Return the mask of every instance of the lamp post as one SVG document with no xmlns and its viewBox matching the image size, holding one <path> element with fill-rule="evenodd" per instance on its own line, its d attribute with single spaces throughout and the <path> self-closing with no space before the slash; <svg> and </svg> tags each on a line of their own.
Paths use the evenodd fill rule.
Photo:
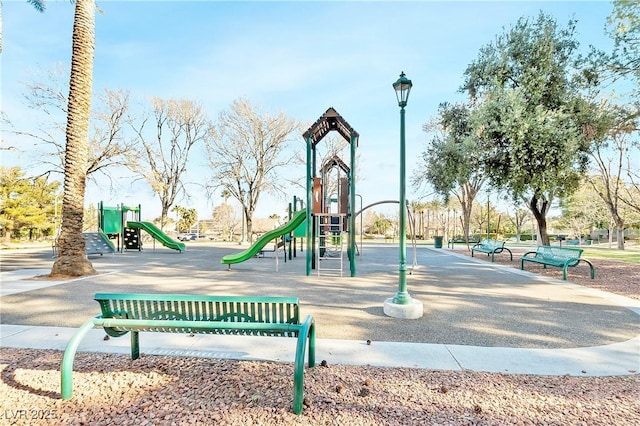
<svg viewBox="0 0 640 426">
<path fill-rule="evenodd" d="M 412 299 L 407 290 L 406 275 L 406 202 L 405 131 L 405 108 L 407 104 L 408 97 L 412 87 L 412 82 L 406 76 L 403 71 L 398 79 L 393 85 L 397 98 L 400 109 L 400 166 L 399 237 L 400 254 L 399 265 L 399 279 L 398 290 L 393 298 L 387 299 L 384 304 L 384 313 L 389 316 L 397 318 L 412 319 L 416 319 L 422 317 L 423 313 L 423 305 L 414 299 Z"/>
</svg>

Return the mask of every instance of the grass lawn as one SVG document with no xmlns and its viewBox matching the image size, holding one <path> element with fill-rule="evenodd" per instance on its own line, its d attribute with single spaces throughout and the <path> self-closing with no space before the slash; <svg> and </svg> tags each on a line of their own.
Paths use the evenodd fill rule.
<svg viewBox="0 0 640 426">
<path fill-rule="evenodd" d="M 636 246 L 632 248 L 627 248 L 624 250 L 617 250 L 616 248 L 592 247 L 584 247 L 583 256 L 592 259 L 598 258 L 599 259 L 607 259 L 633 263 L 640 263 L 640 249 Z"/>
</svg>

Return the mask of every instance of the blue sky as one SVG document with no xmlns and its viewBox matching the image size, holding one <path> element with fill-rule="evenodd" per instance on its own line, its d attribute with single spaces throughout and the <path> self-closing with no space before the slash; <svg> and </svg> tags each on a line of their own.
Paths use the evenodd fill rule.
<svg viewBox="0 0 640 426">
<path fill-rule="evenodd" d="M 516 1 L 331 2 L 293 1 L 288 2 L 148 1 L 130 2 L 98 1 L 94 79 L 94 95 L 107 88 L 130 90 L 132 98 L 143 101 L 150 97 L 190 99 L 201 103 L 212 119 L 239 97 L 245 97 L 269 112 L 281 111 L 309 125 L 332 106 L 359 132 L 360 177 L 356 188 L 366 205 L 380 200 L 398 199 L 399 175 L 399 111 L 392 85 L 402 70 L 414 83 L 406 111 L 407 147 L 407 177 L 413 173 L 428 139 L 421 126 L 436 112 L 439 102 L 464 100 L 458 91 L 465 67 L 477 57 L 479 50 L 523 16 L 535 17 L 540 10 L 550 13 L 563 25 L 572 17 L 578 19 L 577 36 L 584 51 L 590 44 L 607 51 L 612 43 L 604 33 L 605 20 L 613 8 L 609 1 L 532 2 Z M 46 13 L 39 13 L 25 1 L 3 1 L 3 52 L 1 56 L 2 109 L 17 130 L 32 130 L 42 116 L 23 105 L 24 83 L 61 64 L 68 67 L 70 60 L 73 5 L 70 1 L 46 1 Z M 158 216 L 161 204 L 145 184 L 125 182 L 112 194 L 102 185 L 87 186 L 87 203 L 142 204 L 144 220 Z M 179 205 L 198 208 L 200 218 L 209 218 L 213 206 L 222 202 L 218 196 L 209 202 L 195 185 L 189 185 L 191 198 L 178 201 Z M 260 217 L 282 212 L 293 196 L 304 197 L 299 189 L 291 190 L 286 199 L 263 196 L 256 215 Z M 186 181 L 199 183 L 208 178 L 202 152 L 195 152 Z M 28 153 L 2 152 L 4 166 L 19 165 L 30 170 L 38 165 Z M 4 134 L 5 141 L 28 150 L 33 142 Z M 415 201 L 426 194 L 417 193 L 408 185 L 407 199 Z M 305 145 L 302 136 L 291 147 L 304 153 Z M 296 176 L 304 176 L 304 168 L 282 172 Z M 390 205 L 384 211 L 398 209 Z"/>
</svg>

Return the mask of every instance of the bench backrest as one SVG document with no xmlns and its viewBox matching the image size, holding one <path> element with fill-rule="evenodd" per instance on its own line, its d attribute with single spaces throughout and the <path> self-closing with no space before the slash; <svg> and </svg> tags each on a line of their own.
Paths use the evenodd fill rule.
<svg viewBox="0 0 640 426">
<path fill-rule="evenodd" d="M 561 262 L 563 263 L 570 259 L 579 259 L 584 249 L 578 248 L 573 248 L 550 246 L 538 246 L 536 252 L 536 257 L 542 258 L 543 260 L 555 262 Z M 574 266 L 578 261 L 570 263 L 570 266 Z"/>
<path fill-rule="evenodd" d="M 144 320 L 175 320 L 176 326 L 169 329 L 156 330 L 151 327 L 145 331 L 194 332 L 225 334 L 297 335 L 295 331 L 287 332 L 278 332 L 259 330 L 241 330 L 241 324 L 236 328 L 230 328 L 194 330 L 190 327 L 187 331 L 180 329 L 179 321 L 194 321 L 273 324 L 300 324 L 298 299 L 290 297 L 260 297 L 185 295 L 163 294 L 119 294 L 97 293 L 94 298 L 100 305 L 102 313 L 102 318 L 114 318 Z"/>
<path fill-rule="evenodd" d="M 482 239 L 479 244 L 488 248 L 494 249 L 495 248 L 500 248 L 504 247 L 505 242 L 503 241 L 499 241 L 491 239 Z"/>
</svg>

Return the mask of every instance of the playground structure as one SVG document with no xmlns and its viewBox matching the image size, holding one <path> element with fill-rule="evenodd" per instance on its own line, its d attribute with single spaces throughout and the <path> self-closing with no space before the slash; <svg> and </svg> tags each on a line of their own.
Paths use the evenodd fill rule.
<svg viewBox="0 0 640 426">
<path fill-rule="evenodd" d="M 356 276 L 355 252 L 356 248 L 355 238 L 356 230 L 354 209 L 356 193 L 355 186 L 355 161 L 359 135 L 337 112 L 334 108 L 330 107 L 303 135 L 306 141 L 307 191 L 306 215 L 308 219 L 307 234 L 306 275 L 310 275 L 313 269 L 321 269 L 321 262 L 326 264 L 333 260 L 340 261 L 339 267 L 324 267 L 324 270 L 342 271 L 343 256 L 342 251 L 345 233 L 347 237 L 347 256 L 350 267 L 350 276 Z M 332 131 L 337 131 L 350 145 L 350 161 L 348 165 L 336 155 L 329 158 L 321 165 L 319 177 L 317 163 L 317 144 Z M 338 176 L 332 180 L 331 174 L 335 170 Z"/>
<path fill-rule="evenodd" d="M 185 244 L 174 240 L 168 236 L 153 224 L 149 222 L 140 221 L 141 206 L 133 207 L 126 206 L 122 204 L 116 207 L 110 207 L 105 206 L 100 201 L 98 211 L 98 222 L 99 230 L 98 234 L 104 240 L 111 244 L 114 244 L 109 240 L 116 239 L 115 249 L 119 252 L 126 250 L 142 250 L 142 245 L 141 230 L 143 230 L 166 247 L 181 252 L 186 249 Z"/>
<path fill-rule="evenodd" d="M 306 275 L 310 275 L 312 269 L 317 269 L 318 274 L 322 271 L 343 273 L 344 248 L 345 234 L 347 238 L 347 256 L 350 266 L 350 276 L 356 276 L 356 247 L 355 238 L 356 230 L 354 209 L 356 193 L 355 188 L 355 158 L 359 135 L 333 108 L 329 108 L 303 135 L 307 146 L 306 158 L 307 168 L 307 195 L 306 206 L 296 212 L 298 201 L 294 196 L 293 211 L 290 204 L 290 220 L 286 224 L 266 233 L 245 251 L 224 256 L 220 262 L 229 265 L 245 261 L 259 254 L 270 241 L 280 237 L 284 237 L 283 246 L 289 245 L 289 260 L 296 249 L 295 238 L 306 238 L 307 243 L 306 262 Z M 318 174 L 316 145 L 331 131 L 336 131 L 350 143 L 350 166 L 335 154 L 321 165 L 319 177 Z"/>
<path fill-rule="evenodd" d="M 344 248 L 346 240 L 346 258 L 348 259 L 350 276 L 356 276 L 356 216 L 355 161 L 359 135 L 331 106 L 303 135 L 306 142 L 306 205 L 303 210 L 290 214 L 290 222 L 265 234 L 245 251 L 224 256 L 220 262 L 229 265 L 247 260 L 259 254 L 269 241 L 287 234 L 294 237 L 305 237 L 307 242 L 306 261 L 306 275 L 311 275 L 312 270 L 317 270 L 318 276 L 323 272 L 343 274 Z M 317 145 L 332 131 L 337 131 L 349 144 L 349 164 L 335 154 L 328 158 L 318 167 Z M 291 241 L 289 237 L 289 259 L 295 251 L 295 240 L 292 251 Z M 294 197 L 294 209 L 298 207 Z"/>
</svg>

